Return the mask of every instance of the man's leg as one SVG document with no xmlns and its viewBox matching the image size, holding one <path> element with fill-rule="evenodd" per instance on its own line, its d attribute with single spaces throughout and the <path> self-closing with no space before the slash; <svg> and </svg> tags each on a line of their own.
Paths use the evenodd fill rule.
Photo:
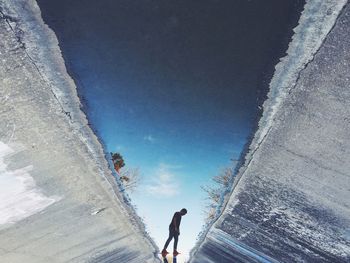
<svg viewBox="0 0 350 263">
<path fill-rule="evenodd" d="M 178 235 L 179 237 L 178 233 L 175 233 L 174 236 L 174 251 L 178 250 L 177 249 L 178 239 Z"/>
<path fill-rule="evenodd" d="M 169 236 L 164 246 L 163 250 L 167 250 L 166 249 L 174 236 L 174 233 L 173 232 L 169 230 Z"/>
</svg>

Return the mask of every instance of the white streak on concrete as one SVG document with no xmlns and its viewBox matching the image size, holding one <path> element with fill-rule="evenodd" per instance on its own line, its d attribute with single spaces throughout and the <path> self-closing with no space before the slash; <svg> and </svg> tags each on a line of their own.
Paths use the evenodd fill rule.
<svg viewBox="0 0 350 263">
<path fill-rule="evenodd" d="M 4 143 L 0 141 L 0 225 L 5 224 L 12 224 L 41 211 L 47 207 L 60 199 L 60 197 L 54 196 L 49 197 L 45 196 L 37 186 L 33 178 L 29 172 L 33 169 L 32 165 L 27 166 L 20 169 L 12 170 L 7 170 L 7 164 L 5 164 L 5 157 L 16 152 Z"/>
</svg>

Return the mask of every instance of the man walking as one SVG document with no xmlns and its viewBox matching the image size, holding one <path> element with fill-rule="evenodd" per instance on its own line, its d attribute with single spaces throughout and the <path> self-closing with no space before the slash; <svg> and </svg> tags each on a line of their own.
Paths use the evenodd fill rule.
<svg viewBox="0 0 350 263">
<path fill-rule="evenodd" d="M 168 253 L 167 250 L 166 250 L 168 246 L 172 239 L 173 237 L 174 239 L 174 246 L 173 255 L 176 256 L 180 253 L 178 252 L 177 251 L 178 237 L 180 234 L 180 229 L 181 217 L 187 214 L 187 210 L 184 208 L 180 211 L 175 213 L 169 226 L 169 236 L 165 244 L 161 254 L 164 258 Z"/>
</svg>

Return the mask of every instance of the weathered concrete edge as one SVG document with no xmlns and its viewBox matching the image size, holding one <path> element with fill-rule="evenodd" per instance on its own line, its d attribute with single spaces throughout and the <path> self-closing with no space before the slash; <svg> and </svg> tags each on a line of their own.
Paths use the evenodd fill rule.
<svg viewBox="0 0 350 263">
<path fill-rule="evenodd" d="M 26 54 L 37 70 L 39 74 L 51 90 L 66 117 L 67 121 L 76 135 L 80 138 L 81 142 L 86 146 L 86 150 L 99 168 L 99 176 L 104 177 L 109 184 L 106 189 L 114 198 L 119 203 L 120 207 L 128 216 L 131 224 L 135 230 L 148 240 L 149 244 L 153 248 L 155 256 L 159 250 L 157 246 L 146 231 L 144 224 L 130 203 L 125 203 L 129 200 L 125 193 L 121 192 L 121 189 L 109 166 L 104 153 L 102 145 L 90 127 L 86 116 L 81 109 L 81 104 L 77 94 L 77 90 L 74 81 L 67 72 L 56 35 L 43 21 L 40 10 L 35 0 L 0 0 L 0 7 L 1 16 L 5 19 L 15 34 L 20 45 L 24 47 Z"/>
<path fill-rule="evenodd" d="M 314 57 L 317 53 L 333 28 L 344 7 L 348 4 L 348 0 L 333 1 L 331 0 L 324 1 L 320 0 L 307 0 L 297 26 L 293 31 L 296 33 L 292 36 L 292 40 L 289 44 L 286 56 L 280 59 L 280 62 L 276 65 L 274 74 L 270 82 L 269 87 L 268 99 L 263 103 L 263 113 L 252 141 L 244 158 L 245 160 L 235 176 L 234 182 L 228 198 L 222 208 L 219 216 L 207 226 L 207 228 L 201 233 L 195 246 L 190 253 L 190 262 L 195 256 L 200 247 L 203 245 L 210 231 L 215 231 L 215 227 L 220 224 L 220 220 L 225 217 L 227 204 L 233 201 L 233 192 L 252 161 L 255 153 L 264 141 L 274 123 L 274 118 L 283 105 L 290 92 L 296 85 L 300 75 L 309 63 L 312 62 Z"/>
</svg>

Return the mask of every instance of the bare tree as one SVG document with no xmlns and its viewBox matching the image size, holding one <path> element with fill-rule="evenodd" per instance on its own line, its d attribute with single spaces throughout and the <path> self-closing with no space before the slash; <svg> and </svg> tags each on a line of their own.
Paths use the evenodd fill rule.
<svg viewBox="0 0 350 263">
<path fill-rule="evenodd" d="M 224 187 L 225 188 L 229 187 L 231 181 L 233 177 L 233 168 L 223 168 L 219 174 L 219 175 L 213 177 L 214 182 L 216 182 L 220 187 Z"/>
<path fill-rule="evenodd" d="M 125 163 L 123 157 L 120 153 L 114 153 L 110 152 L 111 155 L 114 167 L 120 179 L 123 184 L 125 189 L 129 192 L 134 192 L 139 183 L 140 179 L 140 175 L 139 168 L 133 168 L 127 167 L 129 168 L 122 168 L 125 167 Z"/>
<path fill-rule="evenodd" d="M 214 185 L 201 186 L 201 189 L 207 193 L 207 198 L 209 201 L 205 209 L 206 219 L 207 222 L 214 220 L 216 215 L 218 206 L 220 206 L 222 202 L 222 198 L 224 198 L 224 203 L 226 199 L 227 201 L 227 196 L 222 195 L 227 194 L 228 190 L 232 183 L 234 176 L 234 167 L 229 167 L 227 168 L 223 168 L 218 175 L 215 176 L 211 179 L 214 181 Z M 233 160 L 234 162 L 237 160 Z"/>
<path fill-rule="evenodd" d="M 120 178 L 123 184 L 125 189 L 129 192 L 134 192 L 139 184 L 140 180 L 140 173 L 139 168 L 132 168 L 128 167 L 130 168 L 125 168 L 121 169 L 120 174 Z"/>
<path fill-rule="evenodd" d="M 210 206 L 213 202 L 215 204 L 219 204 L 220 198 L 220 190 L 219 188 L 215 188 L 210 186 L 201 186 L 201 189 L 205 191 L 207 194 L 207 200 L 208 198 L 210 202 Z"/>
</svg>

